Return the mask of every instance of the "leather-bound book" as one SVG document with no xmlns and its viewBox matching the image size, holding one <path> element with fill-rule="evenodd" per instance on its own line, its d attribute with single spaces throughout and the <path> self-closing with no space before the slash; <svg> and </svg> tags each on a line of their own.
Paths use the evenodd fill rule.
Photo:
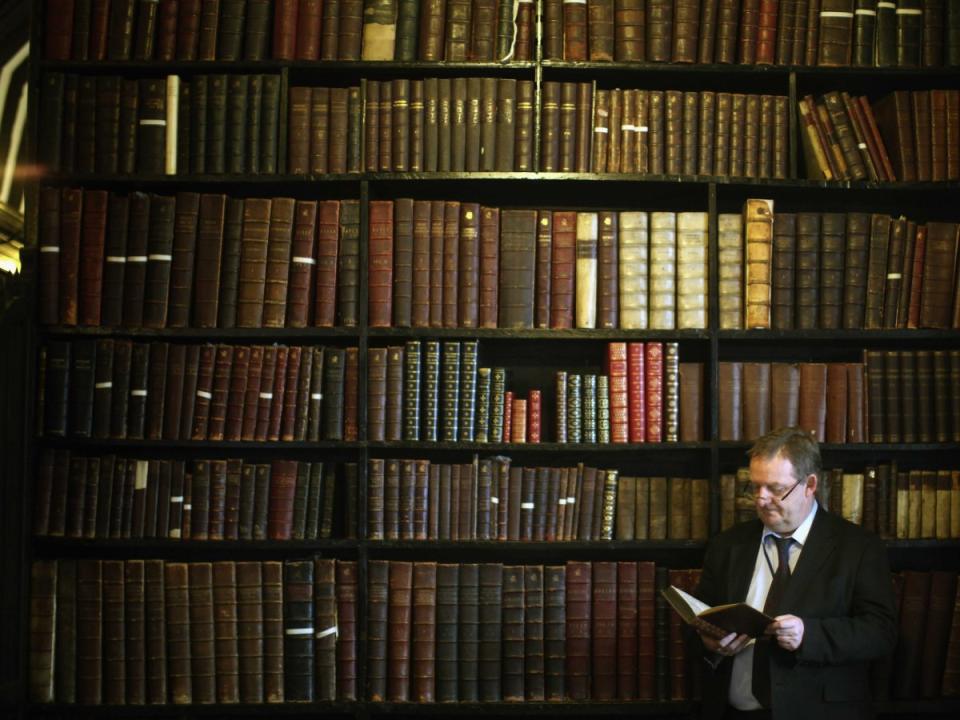
<svg viewBox="0 0 960 720">
<path fill-rule="evenodd" d="M 737 41 L 739 24 L 740 3 L 736 0 L 718 0 L 716 28 L 716 38 L 713 58 L 700 58 L 700 62 L 709 62 L 714 61 L 718 63 L 731 64 L 736 62 Z"/>
<path fill-rule="evenodd" d="M 618 285 L 619 277 L 618 246 L 618 213 L 605 211 L 599 213 L 598 254 L 597 286 L 598 300 L 596 326 L 603 328 L 619 328 L 619 300 L 620 294 Z"/>
<path fill-rule="evenodd" d="M 847 217 L 841 213 L 822 213 L 820 224 L 820 309 L 818 324 L 820 328 L 832 330 L 839 329 L 843 307 L 843 260 Z"/>
<path fill-rule="evenodd" d="M 163 567 L 164 576 L 166 644 L 167 662 L 167 679 L 170 695 L 170 701 L 177 705 L 191 703 L 193 699 L 193 677 L 191 664 L 191 627 L 188 571 L 190 564 L 166 562 Z"/>
<path fill-rule="evenodd" d="M 646 10 L 645 3 L 641 0 L 616 0 L 614 4 L 613 17 L 614 60 L 618 62 L 643 61 L 645 57 L 646 33 Z M 545 53 L 544 59 L 549 59 Z"/>
<path fill-rule="evenodd" d="M 412 662 L 411 667 L 410 698 L 417 702 L 433 702 L 435 698 L 437 653 L 438 649 L 437 624 L 438 567 L 436 562 L 418 562 L 413 564 L 412 600 L 411 615 L 411 649 Z M 394 675 L 393 682 L 398 681 Z"/>
<path fill-rule="evenodd" d="M 333 0 L 322 4 L 322 16 L 320 28 L 320 60 L 338 60 L 340 0 Z"/>
<path fill-rule="evenodd" d="M 259 156 L 259 168 L 261 174 L 272 174 L 278 172 L 278 148 L 280 97 L 280 75 L 262 75 L 262 87 L 260 121 Z"/>
<path fill-rule="evenodd" d="M 903 578 L 903 588 L 900 603 L 900 617 L 899 621 L 900 639 L 896 656 L 891 693 L 894 698 L 913 699 L 918 697 L 921 689 L 926 621 L 931 603 L 931 582 L 933 573 L 926 571 L 907 570 L 902 572 Z"/>
<path fill-rule="evenodd" d="M 591 641 L 593 596 L 592 585 L 592 563 L 579 561 L 567 561 L 566 567 L 566 664 L 565 668 L 567 695 L 571 700 L 585 700 L 591 698 Z"/>
<path fill-rule="evenodd" d="M 502 619 L 503 655 L 503 701 L 523 701 L 525 697 L 525 675 L 524 671 L 525 647 L 524 566 L 504 566 L 503 571 Z"/>
<path fill-rule="evenodd" d="M 289 560 L 284 563 L 284 615 L 284 700 L 290 702 L 311 702 L 314 697 L 314 576 L 314 562 L 310 560 Z"/>
<path fill-rule="evenodd" d="M 240 697 L 239 683 L 238 618 L 238 604 L 237 563 L 230 561 L 212 562 L 212 600 L 215 611 L 213 628 L 214 632 L 216 703 L 237 703 Z"/>
<path fill-rule="evenodd" d="M 392 319 L 393 271 L 394 239 L 393 217 L 394 205 L 393 201 L 371 201 L 369 213 L 369 249 L 368 253 L 369 313 L 368 323 L 372 327 L 390 327 Z"/>
<path fill-rule="evenodd" d="M 269 703 L 284 702 L 284 668 L 283 577 L 283 566 L 281 562 L 267 561 L 262 564 L 263 596 L 263 673 L 264 700 Z"/>
<path fill-rule="evenodd" d="M 216 346 L 209 344 L 204 344 L 200 349 L 196 380 L 195 397 L 193 404 L 192 421 L 189 426 L 191 430 L 187 437 L 194 440 L 208 440 L 208 428 L 213 386 L 213 380 L 216 356 Z"/>
<path fill-rule="evenodd" d="M 930 180 L 935 181 L 943 181 L 948 179 L 947 173 L 948 155 L 948 141 L 947 90 L 930 90 L 929 95 L 929 102 L 930 110 L 928 127 L 931 137 L 929 142 L 932 164 Z"/>
<path fill-rule="evenodd" d="M 754 64 L 757 60 L 756 48 L 758 31 L 760 19 L 760 0 L 745 0 L 741 3 L 740 20 L 740 31 L 737 45 L 738 49 L 737 56 L 740 64 Z"/>
<path fill-rule="evenodd" d="M 277 346 L 275 356 L 275 365 L 272 377 L 268 376 L 261 383 L 266 383 L 266 387 L 272 390 L 271 397 L 268 404 L 269 408 L 268 418 L 265 424 L 266 430 L 264 436 L 261 432 L 261 439 L 273 441 L 279 441 L 286 394 L 287 379 L 287 368 L 290 357 L 290 348 L 283 346 Z M 258 416 L 258 426 L 261 420 Z M 266 410 L 262 406 L 261 411 Z"/>
<path fill-rule="evenodd" d="M 824 442 L 827 399 L 827 365 L 823 363 L 801 363 L 800 368 L 800 399 L 798 413 L 798 425 L 808 432 L 819 442 Z"/>
<path fill-rule="evenodd" d="M 127 428 L 126 437 L 133 439 L 143 439 L 145 435 L 145 426 L 148 409 L 148 380 L 150 353 L 150 346 L 146 343 L 133 343 L 130 358 L 129 397 L 127 403 Z M 83 343 L 76 343 L 74 347 L 73 360 L 77 363 L 77 353 L 81 351 Z M 162 406 L 155 411 L 152 403 L 148 410 L 162 414 Z M 78 374 L 74 371 L 74 378 L 79 379 Z M 162 403 L 162 393 L 157 401 Z M 71 389 L 76 389 L 76 382 Z"/>
<path fill-rule="evenodd" d="M 91 339 L 84 339 L 72 343 L 69 355 L 69 388 L 68 399 L 69 414 L 66 422 L 72 437 L 91 437 L 93 429 L 93 416 L 96 380 L 95 375 L 97 342 Z"/>
<path fill-rule="evenodd" d="M 645 329 L 648 324 L 648 246 L 648 216 L 646 212 L 620 212 L 619 217 L 619 237 L 618 241 L 619 269 L 619 293 L 620 327 L 627 329 Z"/>
<path fill-rule="evenodd" d="M 359 437 L 359 348 L 351 347 L 345 350 L 343 418 L 344 416 L 344 423 L 343 440 L 349 442 L 357 441 Z"/>
<path fill-rule="evenodd" d="M 311 168 L 311 125 L 312 91 L 311 87 L 291 87 L 289 91 L 288 128 L 288 172 L 292 174 L 301 175 L 307 174 Z"/>
<path fill-rule="evenodd" d="M 614 60 L 614 0 L 588 0 L 587 4 L 588 42 L 588 55 L 586 59 L 592 62 L 608 62 Z"/>
<path fill-rule="evenodd" d="M 95 360 L 93 379 L 92 418 L 91 436 L 98 439 L 107 439 L 110 435 L 111 419 L 114 340 L 105 338 L 96 341 Z"/>
<path fill-rule="evenodd" d="M 290 198 L 274 198 L 270 204 L 269 230 L 266 246 L 266 264 L 264 276 L 262 322 L 263 327 L 284 327 L 287 311 L 287 295 L 290 264 L 295 205 L 295 201 Z M 242 293 L 243 283 L 241 282 L 241 302 L 244 297 Z"/>
<path fill-rule="evenodd" d="M 162 328 L 167 326 L 175 218 L 175 197 L 154 196 L 150 202 L 147 244 L 147 257 L 144 292 L 143 326 L 150 328 Z"/>
<path fill-rule="evenodd" d="M 563 55 L 561 59 L 568 61 L 585 61 L 589 58 L 588 45 L 588 3 L 584 0 L 563 0 L 562 6 L 563 20 Z"/>
<path fill-rule="evenodd" d="M 44 188 L 40 190 L 39 203 L 39 254 L 40 290 L 39 301 L 40 323 L 46 325 L 56 325 L 59 320 L 59 296 L 60 292 L 59 275 L 61 261 L 60 254 L 60 207 L 61 191 L 56 188 Z"/>
<path fill-rule="evenodd" d="M 577 213 L 576 236 L 576 253 L 575 276 L 576 297 L 575 306 L 576 328 L 592 328 L 597 326 L 598 270 L 598 213 Z"/>
<path fill-rule="evenodd" d="M 128 423 L 128 413 L 130 402 L 131 379 L 132 343 L 128 341 L 116 341 L 114 348 L 113 375 L 111 391 L 110 422 L 110 437 L 114 439 L 122 439 L 127 437 Z M 50 360 L 48 364 L 48 378 L 52 369 L 54 356 L 49 354 Z M 50 395 L 49 388 L 47 394 L 48 399 Z M 46 414 L 49 417 L 49 410 Z"/>
<path fill-rule="evenodd" d="M 777 58 L 778 41 L 779 39 L 777 31 L 778 15 L 785 16 L 792 11 L 787 0 L 780 3 L 776 0 L 760 0 L 757 12 L 756 46 L 754 63 L 762 65 L 773 64 Z"/>
<path fill-rule="evenodd" d="M 910 93 L 906 91 L 894 91 L 870 105 L 884 145 L 890 155 L 896 180 L 907 182 L 918 180 L 918 164 L 914 147 L 914 127 Z"/>
<path fill-rule="evenodd" d="M 60 205 L 59 265 L 58 271 L 59 289 L 59 322 L 63 325 L 76 325 L 79 319 L 80 269 L 81 263 L 82 211 L 84 195 L 83 190 L 70 188 L 62 191 Z"/>
<path fill-rule="evenodd" d="M 168 702 L 167 679 L 165 566 L 163 560 L 146 560 L 142 561 L 128 560 L 126 567 L 127 616 L 126 621 L 128 643 L 127 648 L 128 700 L 133 703 L 136 696 L 135 683 L 140 671 L 137 662 L 137 654 L 144 659 L 145 702 L 152 704 Z M 138 614 L 143 624 L 138 632 L 136 622 Z M 143 652 L 139 654 L 136 646 L 138 642 L 142 643 Z M 139 608 L 136 599 L 138 592 L 141 598 Z"/>
<path fill-rule="evenodd" d="M 70 560 L 35 560 L 31 567 L 31 590 L 29 608 L 30 649 L 28 659 L 28 690 L 30 700 L 37 703 L 66 702 L 76 702 L 76 695 L 73 677 L 76 673 L 74 653 L 78 649 L 76 643 L 76 621 L 70 622 L 67 613 L 74 614 L 79 599 L 76 588 L 76 563 Z M 66 642 L 61 636 L 61 629 L 73 636 L 74 642 Z M 61 653 L 71 655 L 61 657 Z"/>
<path fill-rule="evenodd" d="M 499 327 L 514 328 L 533 328 L 536 242 L 536 210 L 505 210 L 502 212 L 499 287 Z"/>
<path fill-rule="evenodd" d="M 870 222 L 869 255 L 865 286 L 866 296 L 865 316 L 863 327 L 867 329 L 879 329 L 885 326 L 884 310 L 887 279 L 891 228 L 891 218 L 881 214 L 873 214 Z M 849 247 L 854 240 L 852 222 L 858 214 L 850 213 L 848 225 L 848 261 L 850 256 Z"/>
<path fill-rule="evenodd" d="M 679 442 L 700 442 L 703 438 L 703 432 L 704 388 L 703 390 L 704 368 L 703 363 L 687 363 L 679 363 Z"/>
<path fill-rule="evenodd" d="M 919 326 L 933 328 L 949 328 L 951 324 L 952 297 L 954 293 L 956 252 L 958 232 L 958 227 L 955 223 L 928 222 L 925 254 L 923 268 L 923 282 L 920 300 Z"/>
<path fill-rule="evenodd" d="M 910 278 L 909 302 L 907 304 L 907 316 L 906 327 L 911 328 L 919 327 L 922 290 L 923 269 L 925 260 L 928 229 L 926 225 L 916 225 L 914 248 Z M 908 222 L 908 234 L 912 223 Z"/>
<path fill-rule="evenodd" d="M 699 0 L 682 0 L 674 4 L 672 23 L 672 62 L 689 63 L 697 62 L 698 42 L 700 32 L 701 9 Z"/>
<path fill-rule="evenodd" d="M 592 83 L 576 83 L 575 120 L 575 144 L 572 170 L 579 173 L 585 173 L 590 171 L 589 165 L 591 154 L 591 145 L 592 141 L 591 122 L 593 102 L 592 97 Z"/>
<path fill-rule="evenodd" d="M 413 599 L 413 563 L 408 562 L 394 561 L 389 564 L 388 595 L 388 623 L 386 699 L 392 702 L 402 702 L 408 700 L 410 696 L 411 662 L 411 622 Z"/>
<path fill-rule="evenodd" d="M 353 701 L 357 699 L 357 644 L 358 640 L 357 627 L 358 584 L 357 561 L 336 561 L 336 584 L 338 639 L 336 651 L 337 673 L 337 699 L 343 701 Z"/>
<path fill-rule="evenodd" d="M 545 687 L 544 588 L 544 565 L 528 565 L 523 567 L 524 577 L 524 602 L 525 606 L 524 623 L 524 667 L 525 675 L 524 680 L 525 700 L 530 701 L 543 701 L 545 697 Z"/>
<path fill-rule="evenodd" d="M 420 439 L 420 390 L 421 360 L 420 341 L 412 340 L 407 342 L 402 355 L 403 359 L 402 422 L 402 436 L 404 440 L 415 441 Z"/>
<path fill-rule="evenodd" d="M 387 348 L 386 358 L 385 405 L 385 424 L 384 439 L 388 441 L 398 441 L 402 438 L 403 416 L 404 351 L 403 346 L 392 346 Z"/>
<path fill-rule="evenodd" d="M 95 118 L 92 133 L 93 147 L 84 150 L 85 163 L 87 157 L 86 152 L 93 152 L 93 168 L 79 168 L 94 170 L 99 173 L 113 174 L 118 172 L 119 164 L 119 149 L 121 93 L 122 80 L 118 77 L 98 77 L 95 81 L 92 101 L 95 105 Z"/>
<path fill-rule="evenodd" d="M 422 61 L 439 61 L 444 59 L 444 36 L 446 5 L 446 0 L 428 0 L 420 10 L 419 24 L 418 59 Z"/>
<path fill-rule="evenodd" d="M 853 28 L 852 65 L 860 67 L 873 67 L 876 38 L 878 7 L 877 3 L 872 0 L 855 0 L 855 14 L 853 22 Z"/>
<path fill-rule="evenodd" d="M 497 702 L 503 699 L 501 687 L 502 649 L 502 632 L 503 565 L 496 563 L 482 563 L 479 567 L 479 647 L 478 674 L 479 696 L 480 702 Z"/>
<path fill-rule="evenodd" d="M 359 202 L 355 200 L 342 200 L 340 211 L 340 247 L 338 261 L 337 286 L 337 316 L 341 325 L 353 327 L 358 324 L 359 265 L 360 219 L 360 211 Z"/>
<path fill-rule="evenodd" d="M 745 438 L 757 438 L 767 433 L 771 429 L 770 418 L 770 404 L 771 396 L 770 373 L 770 363 L 764 363 L 744 362 L 742 391 L 743 403 L 743 434 Z"/>
<path fill-rule="evenodd" d="M 719 440 L 724 441 L 739 441 L 744 438 L 743 429 L 743 362 L 720 362 L 719 367 L 719 404 L 718 408 L 719 424 Z"/>
<path fill-rule="evenodd" d="M 215 351 L 213 382 L 211 386 L 211 398 L 209 406 L 209 415 L 206 439 L 219 441 L 224 439 L 228 400 L 228 394 L 230 389 L 232 372 L 234 365 L 236 351 L 246 348 L 236 348 L 226 345 L 217 345 Z"/>
<path fill-rule="evenodd" d="M 825 441 L 829 443 L 845 443 L 847 436 L 848 384 L 848 373 L 847 366 L 842 363 L 827 363 L 827 369 Z"/>
<path fill-rule="evenodd" d="M 239 701 L 246 703 L 263 702 L 263 619 L 261 562 L 236 562 L 236 645 L 238 657 L 238 671 Z"/>
<path fill-rule="evenodd" d="M 864 327 L 879 327 L 879 316 L 877 312 L 877 278 L 870 279 L 876 273 L 886 274 L 886 234 L 888 230 L 889 218 L 879 215 L 870 216 L 864 213 L 847 213 L 847 220 L 844 265 L 842 325 L 845 329 L 860 329 Z M 873 249 L 873 244 L 880 241 L 879 233 L 883 232 L 883 249 L 882 267 L 875 271 L 872 265 L 878 258 Z M 881 283 L 879 303 L 882 311 L 882 285 Z"/>
<path fill-rule="evenodd" d="M 343 438 L 344 414 L 344 390 L 345 350 L 338 348 L 325 348 L 324 352 L 322 417 L 321 438 L 327 440 L 337 440 Z"/>
<path fill-rule="evenodd" d="M 317 225 L 317 236 L 315 305 L 313 315 L 313 325 L 323 327 L 332 327 L 335 320 L 337 284 L 338 249 L 340 202 L 320 200 L 318 204 Z"/>
<path fill-rule="evenodd" d="M 472 11 L 472 4 L 467 0 L 447 0 L 444 30 L 444 49 L 443 60 L 450 62 L 464 62 L 468 60 L 469 51 L 471 43 Z"/>
<path fill-rule="evenodd" d="M 798 213 L 796 223 L 797 236 L 796 245 L 796 328 L 801 329 L 817 328 L 818 312 L 820 301 L 820 263 L 819 254 L 821 218 L 819 213 Z"/>
<path fill-rule="evenodd" d="M 677 214 L 677 328 L 682 329 L 705 329 L 707 325 L 708 304 L 707 299 L 707 248 L 708 218 L 705 212 L 682 212 Z"/>
<path fill-rule="evenodd" d="M 139 81 L 137 148 L 137 171 L 141 173 L 161 175 L 165 170 L 165 157 L 166 145 L 165 140 L 166 110 L 166 82 L 162 79 L 147 79 Z"/>
<path fill-rule="evenodd" d="M 188 564 L 189 606 L 190 674 L 189 680 L 192 686 L 192 701 L 199 703 L 216 703 L 216 659 L 213 596 L 213 585 L 212 564 L 207 562 L 192 562 Z"/>
<path fill-rule="evenodd" d="M 867 406 L 869 414 L 867 426 L 869 434 L 869 442 L 884 442 L 885 432 L 884 433 L 886 415 L 884 397 L 885 393 L 884 372 L 884 357 L 881 351 L 865 351 L 865 368 L 867 387 Z M 922 358 L 918 356 L 918 387 L 921 387 L 921 370 L 920 365 Z M 929 403 L 929 385 L 927 385 L 927 398 Z M 918 402 L 918 409 L 922 415 L 922 410 Z"/>
<path fill-rule="evenodd" d="M 913 140 L 916 168 L 916 180 L 921 181 L 929 181 L 934 179 L 933 174 L 933 151 L 936 140 L 936 126 L 932 123 L 930 93 L 927 91 L 911 91 L 910 96 L 910 104 L 912 111 L 912 117 L 914 136 Z"/>
<path fill-rule="evenodd" d="M 775 362 L 771 364 L 771 391 L 770 398 L 771 402 L 770 427 L 775 428 L 796 426 L 799 418 L 800 366 L 796 364 Z M 843 400 L 846 404 L 846 395 Z"/>
<path fill-rule="evenodd" d="M 854 0 L 821 0 L 819 19 L 817 65 L 831 67 L 846 66 L 851 64 L 852 51 L 852 33 L 854 14 Z"/>
<path fill-rule="evenodd" d="M 337 43 L 337 60 L 361 60 L 363 14 L 363 0 L 339 0 L 338 38 Z"/>
<path fill-rule="evenodd" d="M 394 55 L 389 59 L 406 62 L 417 60 L 417 40 L 420 18 L 420 2 L 412 0 L 397 0 Z"/>
<path fill-rule="evenodd" d="M 218 295 L 216 302 L 216 326 L 224 328 L 236 327 L 239 277 L 242 251 L 242 231 L 244 207 L 244 199 L 227 198 L 223 222 L 221 259 L 219 264 L 220 272 Z M 205 304 L 196 306 L 195 322 L 199 326 L 204 327 L 198 315 L 205 308 Z M 203 302 L 208 294 L 198 286 L 196 290 L 198 302 Z M 198 283 L 202 276 L 198 271 Z"/>
<path fill-rule="evenodd" d="M 770 270 L 770 259 L 772 252 L 773 218 L 773 200 L 748 200 L 744 208 L 744 225 L 746 237 L 745 294 L 746 328 L 770 328 L 770 309 L 771 293 Z"/>
<path fill-rule="evenodd" d="M 221 261 L 223 254 L 225 212 L 227 203 L 227 196 L 220 194 L 204 194 L 199 197 L 199 215 L 196 228 L 196 241 L 195 276 L 191 266 L 189 273 L 194 276 L 193 282 L 192 311 L 194 325 L 199 327 L 212 328 L 217 326 L 218 303 L 220 291 Z M 175 232 L 175 245 L 178 238 Z M 174 256 L 178 255 L 175 247 Z M 178 293 L 182 297 L 182 289 Z M 189 307 L 185 310 L 189 315 Z"/>
<path fill-rule="evenodd" d="M 672 44 L 674 16 L 674 4 L 669 0 L 648 0 L 646 11 L 646 60 L 653 62 L 670 62 L 672 58 Z"/>
<path fill-rule="evenodd" d="M 173 231 L 172 256 L 170 267 L 170 281 L 167 326 L 181 329 L 190 325 L 191 296 L 194 282 L 194 272 L 200 204 L 200 194 L 193 192 L 181 192 L 176 195 Z"/>
<path fill-rule="evenodd" d="M 427 341 L 425 345 L 423 370 L 424 378 L 423 383 L 424 387 L 422 419 L 423 427 L 423 439 L 429 441 L 437 441 L 440 436 L 439 422 L 440 364 L 440 346 L 438 341 Z"/>
<path fill-rule="evenodd" d="M 920 67 L 922 63 L 924 40 L 924 13 L 922 0 L 898 0 L 897 6 L 895 30 L 896 65 L 900 67 Z"/>
<path fill-rule="evenodd" d="M 774 216 L 772 258 L 771 323 L 773 329 L 783 330 L 794 328 L 795 292 L 796 228 L 796 215 L 792 213 L 776 213 Z M 721 274 L 724 267 L 724 258 L 721 258 Z M 721 283 L 721 289 L 726 287 Z"/>
<path fill-rule="evenodd" d="M 367 677 L 369 692 L 369 699 L 374 702 L 383 702 L 386 697 L 388 630 L 388 606 L 390 562 L 383 560 L 371 560 L 368 566 L 367 631 L 366 655 L 367 659 Z M 317 699 L 325 699 L 322 693 Z M 335 667 L 329 669 L 335 673 Z"/>
<path fill-rule="evenodd" d="M 243 201 L 243 228 L 237 300 L 237 326 L 242 327 L 261 327 L 263 319 L 265 283 L 268 257 L 268 242 L 272 200 L 263 198 L 248 198 Z"/>
<path fill-rule="evenodd" d="M 386 402 L 387 348 L 370 348 L 368 352 L 367 429 L 367 439 L 374 442 L 383 442 L 385 438 Z"/>
</svg>

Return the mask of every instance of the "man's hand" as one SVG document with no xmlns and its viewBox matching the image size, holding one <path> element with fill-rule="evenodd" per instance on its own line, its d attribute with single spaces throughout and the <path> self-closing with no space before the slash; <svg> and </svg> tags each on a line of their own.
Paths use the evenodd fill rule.
<svg viewBox="0 0 960 720">
<path fill-rule="evenodd" d="M 801 618 L 794 615 L 778 615 L 774 620 L 765 630 L 765 634 L 773 636 L 779 646 L 789 651 L 794 651 L 798 649 L 802 643 L 804 632 L 804 624 Z"/>
<path fill-rule="evenodd" d="M 700 636 L 707 650 L 714 653 L 724 656 L 732 656 L 737 654 L 749 643 L 750 639 L 747 635 L 743 634 L 738 635 L 732 632 L 719 640 L 712 636 L 705 633 L 700 633 Z"/>
</svg>

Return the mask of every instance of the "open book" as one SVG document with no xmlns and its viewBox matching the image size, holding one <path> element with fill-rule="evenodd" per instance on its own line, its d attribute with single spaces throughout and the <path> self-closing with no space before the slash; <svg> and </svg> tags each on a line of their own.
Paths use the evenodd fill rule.
<svg viewBox="0 0 960 720">
<path fill-rule="evenodd" d="M 661 593 L 684 621 L 701 631 L 719 639 L 732 632 L 755 638 L 761 636 L 768 625 L 773 622 L 773 618 L 743 602 L 712 607 L 682 590 L 672 585 Z"/>
</svg>

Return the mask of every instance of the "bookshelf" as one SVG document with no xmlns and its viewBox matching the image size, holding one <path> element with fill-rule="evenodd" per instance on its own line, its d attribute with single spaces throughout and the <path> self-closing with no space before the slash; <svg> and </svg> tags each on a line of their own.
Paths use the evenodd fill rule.
<svg viewBox="0 0 960 720">
<path fill-rule="evenodd" d="M 37 325 L 35 342 L 27 343 L 28 366 L 33 367 L 40 347 L 48 342 L 109 339 L 142 343 L 319 346 L 357 349 L 357 440 L 241 441 L 40 437 L 27 442 L 31 488 L 36 488 L 40 454 L 48 451 L 172 461 L 242 459 L 261 464 L 282 460 L 357 464 L 355 495 L 337 501 L 354 503 L 356 523 L 336 538 L 309 540 L 240 540 L 94 539 L 34 537 L 24 528 L 23 587 L 27 588 L 33 560 L 97 558 L 110 561 L 155 558 L 174 563 L 299 560 L 314 557 L 357 563 L 357 699 L 274 704 L 232 703 L 99 707 L 33 702 L 28 695 L 29 638 L 21 639 L 19 717 L 86 714 L 224 717 L 269 712 L 363 718 L 381 714 L 453 716 L 479 714 L 688 716 L 697 712 L 696 700 L 670 700 L 614 701 L 406 703 L 369 701 L 369 570 L 371 562 L 500 563 L 506 565 L 561 565 L 567 562 L 650 561 L 669 570 L 699 567 L 705 542 L 683 539 L 542 542 L 522 541 L 368 540 L 368 461 L 428 459 L 435 464 L 470 463 L 473 457 L 509 456 L 517 466 L 615 466 L 622 474 L 706 478 L 709 483 L 707 526 L 710 535 L 721 529 L 720 476 L 743 466 L 747 442 L 720 439 L 720 362 L 799 363 L 861 362 L 863 351 L 960 350 L 957 329 L 809 330 L 736 330 L 719 328 L 717 223 L 720 214 L 739 213 L 749 198 L 771 198 L 776 212 L 903 213 L 917 220 L 960 221 L 953 204 L 960 183 L 805 180 L 801 130 L 794 108 L 801 97 L 841 88 L 878 97 L 890 89 L 960 88 L 960 74 L 954 66 L 919 69 L 570 61 L 546 58 L 535 33 L 532 60 L 497 62 L 353 61 L 329 60 L 143 61 L 41 60 L 34 65 L 31 109 L 38 118 L 41 80 L 52 73 L 139 80 L 177 75 L 185 82 L 202 75 L 272 74 L 280 77 L 276 174 L 52 173 L 37 186 L 172 195 L 182 192 L 223 193 L 232 199 L 290 197 L 300 200 L 357 200 L 359 208 L 357 323 L 354 327 L 204 328 L 144 328 Z M 471 202 L 506 209 L 548 209 L 588 212 L 637 210 L 706 213 L 708 221 L 708 322 L 700 329 L 371 327 L 367 318 L 371 203 L 399 199 Z M 534 91 L 528 170 L 475 172 L 366 170 L 368 115 L 361 107 L 355 172 L 289 174 L 289 89 L 296 87 L 358 87 L 362 102 L 371 81 L 486 78 L 528 82 Z M 785 177 L 778 179 L 706 174 L 537 171 L 543 167 L 544 83 L 586 83 L 595 101 L 598 90 L 628 89 L 777 95 L 786 98 Z M 367 439 L 369 350 L 403 345 L 409 341 L 479 341 L 481 365 L 505 365 L 519 392 L 539 387 L 544 394 L 543 439 L 538 443 L 457 441 L 374 441 Z M 553 371 L 600 374 L 609 342 L 677 343 L 680 360 L 703 363 L 700 439 L 695 441 L 615 444 L 557 442 L 553 430 Z M 960 442 L 823 443 L 824 466 L 859 472 L 867 466 L 894 461 L 902 468 L 960 468 Z M 957 570 L 957 540 L 889 539 L 893 569 Z M 947 717 L 959 710 L 957 697 L 879 702 L 878 711 L 889 718 L 914 713 Z M 38 192 L 27 212 L 33 249 L 41 246 Z M 45 1 L 35 0 L 34 47 L 43 48 Z M 39 305 L 42 281 L 33 263 L 34 302 Z M 21 618 L 29 628 L 29 591 L 24 590 Z M 34 516 L 29 492 L 20 506 L 24 517 Z M 30 403 L 23 412 L 32 428 L 36 410 Z M 35 128 L 33 148 L 43 151 Z"/>
</svg>

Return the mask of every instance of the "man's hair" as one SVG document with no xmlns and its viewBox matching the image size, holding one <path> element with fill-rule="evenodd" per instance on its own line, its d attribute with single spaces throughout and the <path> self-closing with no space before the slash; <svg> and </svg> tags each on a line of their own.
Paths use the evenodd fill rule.
<svg viewBox="0 0 960 720">
<path fill-rule="evenodd" d="M 817 441 L 806 431 L 797 427 L 787 427 L 773 430 L 758 438 L 747 452 L 748 458 L 772 459 L 778 455 L 790 461 L 794 470 L 794 480 L 801 481 L 813 473 L 820 481 L 822 470 L 821 457 Z"/>
</svg>

